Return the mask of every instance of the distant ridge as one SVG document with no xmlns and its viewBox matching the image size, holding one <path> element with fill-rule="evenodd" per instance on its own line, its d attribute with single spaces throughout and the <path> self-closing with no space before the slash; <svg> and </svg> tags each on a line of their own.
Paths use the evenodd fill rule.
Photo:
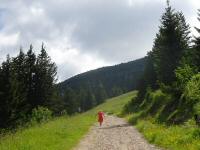
<svg viewBox="0 0 200 150">
<path fill-rule="evenodd" d="M 58 84 L 59 91 L 62 93 L 68 88 L 70 88 L 74 90 L 75 91 L 80 91 L 81 89 L 88 90 L 89 90 L 94 93 L 97 93 L 99 87 L 103 87 L 105 90 L 107 97 L 117 96 L 117 95 L 136 89 L 136 86 L 139 79 L 142 75 L 143 73 L 146 60 L 146 58 L 143 58 L 125 63 L 122 63 L 117 65 L 105 67 L 100 68 L 82 73 L 68 79 Z"/>
</svg>

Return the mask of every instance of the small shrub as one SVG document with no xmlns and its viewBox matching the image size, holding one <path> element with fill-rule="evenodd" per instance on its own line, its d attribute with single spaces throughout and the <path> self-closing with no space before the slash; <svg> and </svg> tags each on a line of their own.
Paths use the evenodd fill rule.
<svg viewBox="0 0 200 150">
<path fill-rule="evenodd" d="M 186 64 L 182 66 L 177 68 L 175 71 L 176 77 L 177 78 L 177 82 L 181 90 L 183 90 L 185 87 L 187 83 L 192 77 L 197 72 L 195 68 L 192 67 L 187 64 Z"/>
<path fill-rule="evenodd" d="M 194 114 L 200 114 L 200 73 L 197 74 L 192 77 L 192 78 L 187 84 L 184 91 L 183 95 L 185 99 L 186 103 L 186 104 L 189 108 L 190 106 L 193 113 Z"/>
<path fill-rule="evenodd" d="M 151 108 L 150 106 L 149 110 L 151 114 L 155 114 L 162 106 L 168 102 L 171 97 L 168 95 L 164 93 L 160 90 L 158 90 L 154 92 L 152 98 L 153 98 L 152 101 Z"/>
<path fill-rule="evenodd" d="M 33 109 L 32 111 L 31 118 L 31 122 L 36 122 L 40 123 L 45 122 L 52 118 L 52 110 L 51 112 L 48 108 L 39 106 L 39 107 Z"/>
<path fill-rule="evenodd" d="M 187 84 L 185 88 L 184 95 L 189 102 L 195 103 L 200 102 L 200 73 L 195 75 L 192 77 L 192 78 Z"/>
</svg>

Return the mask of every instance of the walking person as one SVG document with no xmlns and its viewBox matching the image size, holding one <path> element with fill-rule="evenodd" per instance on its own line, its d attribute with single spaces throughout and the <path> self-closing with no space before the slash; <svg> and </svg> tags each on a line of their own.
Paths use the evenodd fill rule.
<svg viewBox="0 0 200 150">
<path fill-rule="evenodd" d="M 99 111 L 98 114 L 98 121 L 100 126 L 102 126 L 103 121 L 105 116 L 103 111 Z"/>
</svg>

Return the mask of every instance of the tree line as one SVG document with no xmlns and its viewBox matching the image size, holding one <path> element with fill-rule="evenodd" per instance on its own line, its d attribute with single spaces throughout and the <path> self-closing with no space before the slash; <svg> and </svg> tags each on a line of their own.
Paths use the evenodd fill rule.
<svg viewBox="0 0 200 150">
<path fill-rule="evenodd" d="M 29 49 L 25 55 L 21 47 L 19 54 L 15 57 L 11 58 L 8 54 L 5 61 L 3 61 L 0 67 L 0 127 L 5 128 L 10 126 L 14 126 L 22 122 L 28 121 L 30 115 L 33 109 L 39 106 L 43 106 L 48 108 L 54 110 L 54 104 L 57 103 L 55 86 L 57 70 L 55 63 L 53 63 L 47 53 L 43 44 L 42 43 L 41 51 L 37 56 L 33 51 L 33 47 L 31 44 Z"/>
<path fill-rule="evenodd" d="M 167 1 L 167 6 L 161 18 L 161 25 L 159 26 L 159 30 L 155 37 L 152 50 L 148 52 L 147 57 L 147 61 L 144 73 L 142 77 L 139 82 L 138 87 L 139 91 L 137 97 L 131 105 L 136 105 L 138 108 L 148 101 L 153 101 L 149 99 L 149 94 L 159 89 L 160 90 L 167 95 L 171 96 L 171 100 L 165 102 L 165 106 L 160 110 L 160 113 L 163 114 L 162 118 L 165 118 L 164 121 L 169 120 L 176 122 L 181 122 L 195 114 L 198 113 L 200 114 L 200 97 L 198 93 L 200 92 L 200 74 L 199 76 L 200 68 L 200 29 L 196 27 L 195 28 L 199 36 L 192 37 L 189 24 L 187 23 L 185 18 L 182 12 L 175 11 L 170 5 L 169 1 Z M 198 19 L 200 22 L 200 10 L 198 10 Z M 159 107 L 158 105 L 154 107 Z"/>
</svg>

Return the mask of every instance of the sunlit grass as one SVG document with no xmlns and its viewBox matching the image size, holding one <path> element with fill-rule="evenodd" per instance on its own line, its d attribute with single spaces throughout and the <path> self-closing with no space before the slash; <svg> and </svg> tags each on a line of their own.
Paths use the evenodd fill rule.
<svg viewBox="0 0 200 150">
<path fill-rule="evenodd" d="M 104 103 L 89 111 L 82 114 L 78 114 L 70 117 L 66 116 L 60 117 L 46 123 L 18 131 L 14 134 L 8 134 L 0 139 L 0 150 L 66 150 L 70 149 L 76 145 L 83 136 L 87 133 L 89 129 L 97 120 L 96 115 L 99 109 L 109 113 L 118 115 L 122 111 L 123 107 L 135 94 L 135 92 L 129 92 L 129 93 L 113 98 L 109 99 Z"/>
<path fill-rule="evenodd" d="M 151 120 L 153 119 L 148 120 L 148 119 L 144 120 L 139 120 L 136 125 L 136 126 L 139 130 L 139 131 L 143 133 L 145 137 L 149 142 L 160 146 L 171 150 L 199 150 L 200 148 L 200 129 L 194 126 L 178 125 L 167 126 L 165 125 L 156 123 Z"/>
</svg>

